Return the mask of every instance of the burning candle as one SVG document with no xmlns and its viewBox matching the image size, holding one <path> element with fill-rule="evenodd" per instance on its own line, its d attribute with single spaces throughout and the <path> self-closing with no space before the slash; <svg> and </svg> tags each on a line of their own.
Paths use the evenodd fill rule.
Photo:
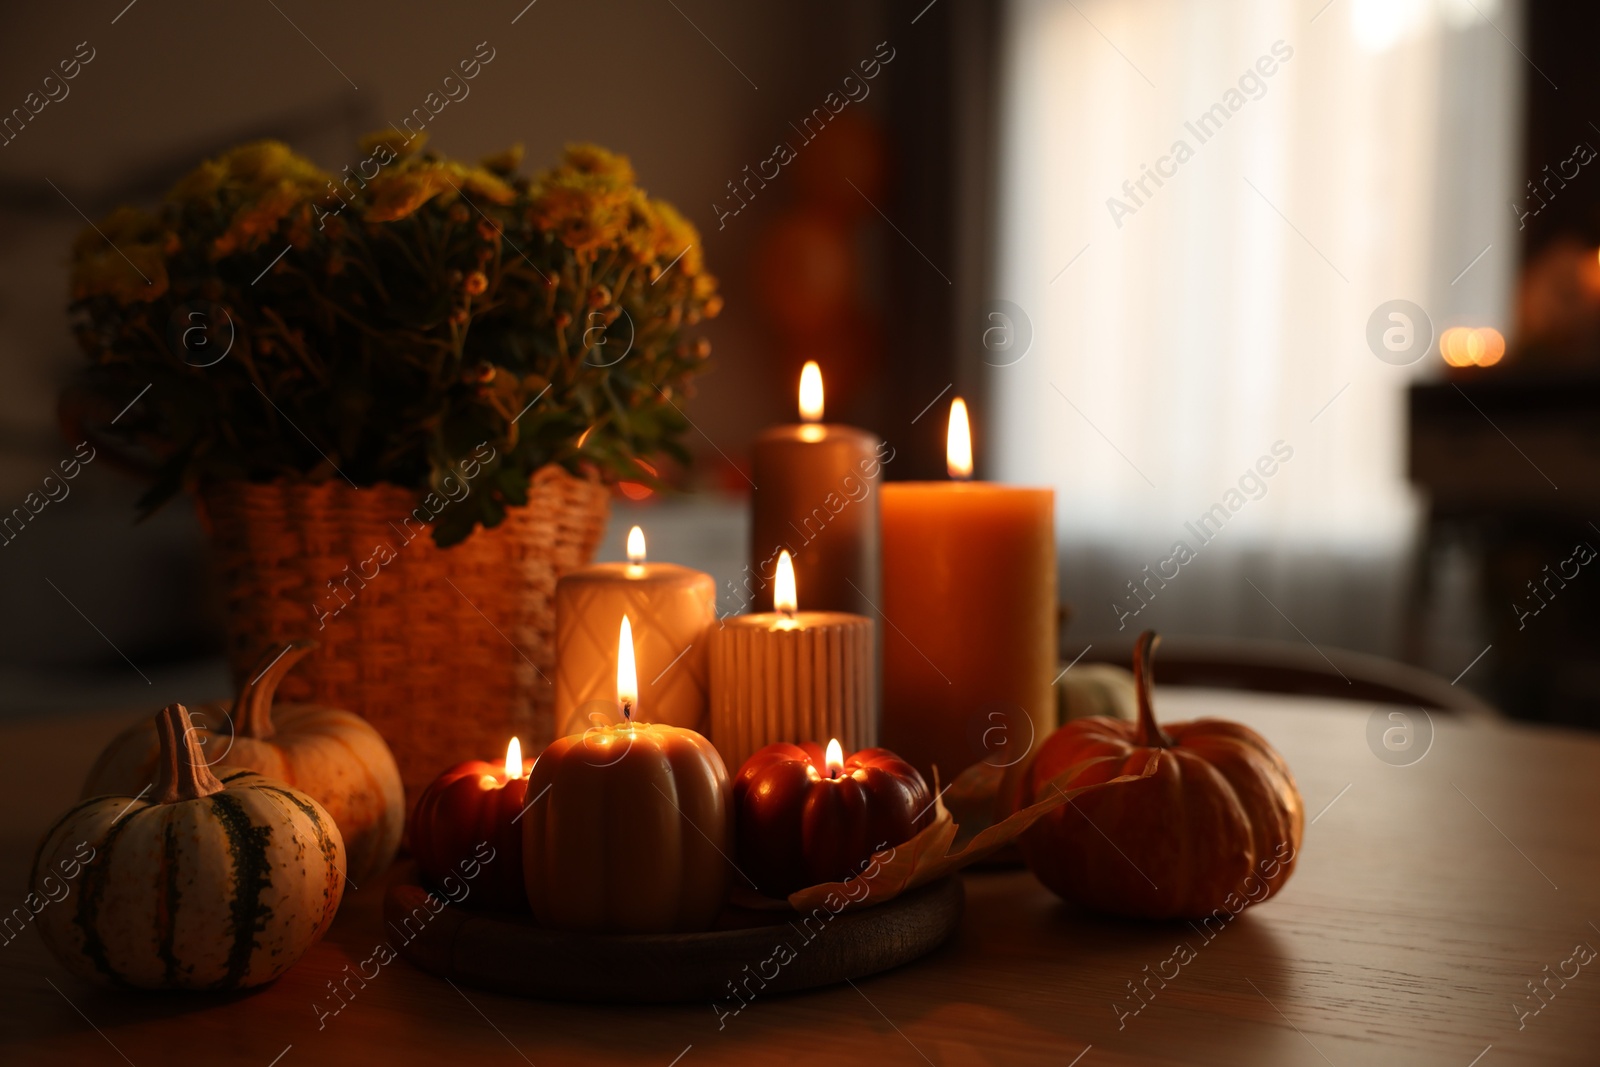
<svg viewBox="0 0 1600 1067">
<path fill-rule="evenodd" d="M 1005 766 L 1017 762 L 1054 727 L 1055 703 L 1052 685 L 1057 659 L 1057 577 L 1053 522 L 1053 490 L 974 483 L 971 432 L 964 401 L 952 402 L 947 437 L 948 482 L 894 483 L 884 486 L 882 504 L 884 548 L 884 741 L 927 775 L 936 764 L 945 783 L 979 759 Z"/>
<path fill-rule="evenodd" d="M 729 617 L 711 634 L 710 671 L 712 739 L 729 764 L 739 766 L 757 749 L 775 742 L 821 742 L 837 736 L 853 748 L 872 746 L 877 738 L 877 718 L 874 712 L 874 624 L 870 618 L 842 611 L 800 611 L 795 567 L 786 550 L 781 552 L 774 576 L 776 611 Z"/>
<path fill-rule="evenodd" d="M 769 896 L 784 896 L 803 887 L 860 876 L 872 854 L 910 839 L 934 818 L 932 794 L 920 773 L 892 752 L 874 747 L 845 757 L 838 738 L 832 738 L 825 750 L 813 743 L 768 745 L 753 755 L 741 768 L 732 785 L 738 831 L 738 866 Z"/>
<path fill-rule="evenodd" d="M 422 878 L 433 888 L 444 888 L 445 879 L 453 875 L 468 887 L 463 903 L 498 909 L 520 909 L 527 903 L 522 881 L 522 835 L 518 822 L 524 810 L 528 783 L 518 738 L 509 741 L 503 765 L 480 760 L 463 761 L 443 772 L 420 794 L 409 828 L 410 847 Z"/>
<path fill-rule="evenodd" d="M 879 522 L 877 497 L 883 465 L 894 452 L 874 435 L 850 426 L 823 423 L 824 395 L 820 369 L 813 360 L 802 371 L 799 393 L 800 424 L 774 427 L 761 434 L 753 445 L 750 562 L 741 593 L 758 613 L 774 610 L 773 583 L 779 553 L 787 551 L 807 575 L 807 603 L 814 608 L 871 614 L 879 591 Z"/>
<path fill-rule="evenodd" d="M 633 626 L 626 614 L 620 622 L 613 668 L 616 720 L 554 741 L 536 761 L 527 790 L 536 799 L 523 822 L 523 878 L 529 905 L 540 924 L 554 928 L 604 933 L 651 933 L 704 930 L 716 916 L 726 896 L 733 831 L 727 771 L 713 744 L 692 729 L 642 721 Z"/>
<path fill-rule="evenodd" d="M 615 639 L 620 621 L 626 616 L 638 622 L 641 694 L 655 722 L 701 730 L 707 729 L 706 633 L 715 620 L 715 581 L 706 573 L 670 563 L 647 562 L 644 532 L 634 525 L 627 540 L 628 561 L 596 564 L 567 574 L 558 581 L 556 592 L 556 649 L 555 708 L 557 737 L 584 730 L 594 712 L 608 714 L 613 707 Z"/>
</svg>

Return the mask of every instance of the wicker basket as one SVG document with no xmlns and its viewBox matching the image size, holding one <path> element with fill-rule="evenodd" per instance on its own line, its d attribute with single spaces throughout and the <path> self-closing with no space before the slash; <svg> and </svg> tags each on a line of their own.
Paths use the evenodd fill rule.
<svg viewBox="0 0 1600 1067">
<path fill-rule="evenodd" d="M 609 500 L 603 487 L 548 466 L 534 477 L 527 507 L 512 509 L 503 523 L 444 550 L 432 543 L 431 530 L 410 516 L 418 504 L 416 492 L 391 485 L 357 490 L 340 480 L 321 483 L 217 484 L 201 494 L 201 514 L 211 533 L 214 561 L 226 607 L 229 659 L 236 681 L 243 680 L 266 650 L 309 636 L 321 645 L 281 686 L 282 699 L 344 707 L 370 719 L 394 750 L 410 800 L 445 767 L 461 759 L 497 757 L 514 733 L 536 754 L 553 733 L 554 588 L 561 574 L 588 563 L 602 534 Z"/>
</svg>

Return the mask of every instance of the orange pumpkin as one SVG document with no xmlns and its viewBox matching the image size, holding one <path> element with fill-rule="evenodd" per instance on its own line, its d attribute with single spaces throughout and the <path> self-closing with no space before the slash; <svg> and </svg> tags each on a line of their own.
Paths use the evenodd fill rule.
<svg viewBox="0 0 1600 1067">
<path fill-rule="evenodd" d="M 272 704 L 276 688 L 285 674 L 317 646 L 312 641 L 297 641 L 275 655 L 270 650 L 232 705 L 209 704 L 191 714 L 197 741 L 209 762 L 249 769 L 284 782 L 313 796 L 337 823 L 348 854 L 347 874 L 356 886 L 387 869 L 398 851 L 405 820 L 403 787 L 396 761 L 382 737 L 366 720 L 348 711 L 308 704 Z M 160 744 L 154 722 L 147 720 L 125 730 L 106 747 L 91 770 L 81 794 L 85 797 L 107 794 L 134 795 L 158 777 Z"/>
<path fill-rule="evenodd" d="M 1147 631 L 1135 643 L 1134 668 L 1139 715 L 1136 724 L 1098 716 L 1069 722 L 1053 733 L 1029 760 L 1012 769 L 1002 787 L 1002 805 L 1009 813 L 1043 798 L 1052 788 L 1070 789 L 1144 771 L 1153 760 L 1157 765 L 1148 777 L 1087 791 L 1040 819 L 1018 840 L 1025 860 L 1040 880 L 1064 899 L 1095 911 L 1138 918 L 1201 918 L 1222 909 L 1230 916 L 1274 894 L 1292 874 L 1302 839 L 1304 816 L 1302 797 L 1284 760 L 1259 734 L 1240 724 L 1210 718 L 1158 727 L 1151 704 L 1151 659 L 1158 638 Z"/>
</svg>

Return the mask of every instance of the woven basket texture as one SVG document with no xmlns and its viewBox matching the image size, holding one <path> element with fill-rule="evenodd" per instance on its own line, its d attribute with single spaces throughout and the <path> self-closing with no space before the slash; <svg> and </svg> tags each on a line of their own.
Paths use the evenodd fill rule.
<svg viewBox="0 0 1600 1067">
<path fill-rule="evenodd" d="M 229 660 L 236 682 L 243 682 L 267 650 L 305 637 L 321 645 L 281 685 L 278 699 L 342 707 L 368 718 L 387 740 L 399 763 L 409 802 L 444 768 L 466 758 L 497 760 L 512 735 L 520 736 L 528 759 L 540 752 L 553 733 L 554 593 L 558 577 L 589 562 L 603 531 L 610 499 L 603 487 L 551 466 L 534 475 L 528 506 L 510 509 L 504 522 L 446 549 L 435 546 L 416 492 L 396 485 L 357 489 L 342 481 L 216 484 L 200 494 L 201 517 L 210 530 L 214 565 L 225 601 Z"/>
</svg>

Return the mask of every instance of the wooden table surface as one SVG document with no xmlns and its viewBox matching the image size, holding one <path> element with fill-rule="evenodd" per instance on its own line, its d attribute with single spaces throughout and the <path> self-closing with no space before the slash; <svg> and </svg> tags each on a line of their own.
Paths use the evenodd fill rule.
<svg viewBox="0 0 1600 1067">
<path fill-rule="evenodd" d="M 240 1064 L 264 1067 L 327 1063 L 553 1065 L 595 1062 L 691 1067 L 718 1063 L 1048 1064 L 1410 1065 L 1600 1064 L 1600 960 L 1559 984 L 1536 1016 L 1528 987 L 1558 970 L 1580 943 L 1600 948 L 1600 737 L 1506 725 L 1436 721 L 1433 745 L 1421 762 L 1399 768 L 1378 760 L 1365 738 L 1373 705 L 1168 689 L 1157 702 L 1166 720 L 1222 713 L 1254 725 L 1282 750 L 1297 775 L 1310 818 L 1298 871 L 1278 897 L 1248 910 L 1208 943 L 1187 925 L 1106 921 L 1075 913 L 1021 870 L 966 875 L 967 908 L 960 932 L 943 950 L 903 969 L 826 990 L 757 1000 L 720 1028 L 712 1007 L 558 1006 L 457 988 L 395 960 L 319 1028 L 317 1006 L 331 1003 L 326 983 L 384 939 L 378 884 L 350 892 L 329 936 L 269 989 L 232 996 L 125 993 L 100 989 L 66 976 L 31 929 L 0 948 L 0 1064 Z M 27 721 L 0 728 L 0 885 L 5 911 L 21 901 L 37 835 L 73 798 L 90 760 L 113 729 L 136 717 L 123 714 Z M 1137 1015 L 1119 1020 L 1114 1004 L 1130 1005 L 1128 983 L 1156 970 L 1185 941 L 1196 955 Z"/>
</svg>

